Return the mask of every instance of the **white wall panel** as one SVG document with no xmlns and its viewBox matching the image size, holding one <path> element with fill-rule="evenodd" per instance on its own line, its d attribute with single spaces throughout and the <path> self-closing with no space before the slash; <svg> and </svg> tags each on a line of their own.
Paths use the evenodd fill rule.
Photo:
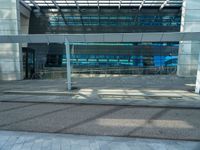
<svg viewBox="0 0 200 150">
<path fill-rule="evenodd" d="M 185 38 L 183 39 L 193 41 L 189 43 L 187 42 L 181 42 L 179 50 L 179 54 L 178 69 L 177 74 L 180 76 L 186 77 L 187 76 L 196 76 L 197 67 L 198 61 L 198 57 L 200 50 L 200 44 L 193 42 L 194 40 L 196 41 L 200 40 L 200 37 L 198 33 L 193 33 L 196 32 L 200 32 L 200 1 L 198 0 L 184 0 L 183 4 L 182 13 L 181 32 L 191 32 L 183 37 Z M 184 63 L 186 65 L 186 67 L 182 67 Z M 188 65 L 190 65 L 190 67 L 187 67 L 187 64 Z M 185 70 L 186 68 L 187 70 L 187 71 Z"/>
<path fill-rule="evenodd" d="M 4 44 L 0 44 L 0 80 L 9 80 L 13 79 L 16 80 L 22 79 L 21 73 L 22 71 L 21 61 L 21 57 L 20 55 L 21 53 L 20 44 L 16 43 L 2 43 Z M 17 0 L 0 0 L 0 35 L 18 35 L 19 31 L 19 1 Z M 8 40 L 10 39 L 8 38 L 4 38 Z"/>
</svg>

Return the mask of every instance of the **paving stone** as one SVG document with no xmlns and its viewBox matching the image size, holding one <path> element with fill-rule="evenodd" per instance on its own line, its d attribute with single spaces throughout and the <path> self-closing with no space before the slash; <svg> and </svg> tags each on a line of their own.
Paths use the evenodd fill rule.
<svg viewBox="0 0 200 150">
<path fill-rule="evenodd" d="M 0 147 L 0 150 L 190 150 L 188 149 L 195 150 L 199 150 L 200 148 L 200 142 L 186 141 L 176 141 L 153 139 L 146 139 L 130 138 L 116 137 L 88 136 L 80 135 L 58 134 L 33 133 L 24 132 L 4 131 L 0 131 L 0 137 L 4 136 L 9 135 L 9 140 L 6 140 L 6 142 L 3 147 Z M 82 143 L 85 142 L 85 144 Z M 71 142 L 68 141 L 70 140 Z M 82 144 L 77 144 L 80 143 Z"/>
</svg>

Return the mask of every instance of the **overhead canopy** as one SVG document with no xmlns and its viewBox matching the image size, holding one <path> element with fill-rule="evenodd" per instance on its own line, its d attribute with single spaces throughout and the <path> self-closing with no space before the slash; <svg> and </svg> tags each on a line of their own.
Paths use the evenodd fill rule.
<svg viewBox="0 0 200 150">
<path fill-rule="evenodd" d="M 0 35 L 0 43 L 62 43 L 67 42 L 72 43 L 81 42 L 85 43 L 96 42 L 103 42 L 101 43 L 110 42 L 117 42 L 121 43 L 128 42 L 168 42 L 189 41 L 200 41 L 200 32 L 171 32 L 165 33 L 160 32 L 158 33 L 114 33 L 94 34 L 39 34 L 19 35 Z"/>
<path fill-rule="evenodd" d="M 81 7 L 119 7 L 117 8 L 124 7 L 136 7 L 139 9 L 140 9 L 144 7 L 157 7 L 161 9 L 165 7 L 181 7 L 182 5 L 182 1 L 184 0 L 20 0 L 21 2 L 21 3 L 25 4 L 30 7 L 34 7 L 35 8 L 40 9 L 40 7 L 53 8 L 51 7 L 59 8 L 59 9 L 63 7 L 68 8 L 73 7 L 77 7 L 78 9 Z"/>
</svg>

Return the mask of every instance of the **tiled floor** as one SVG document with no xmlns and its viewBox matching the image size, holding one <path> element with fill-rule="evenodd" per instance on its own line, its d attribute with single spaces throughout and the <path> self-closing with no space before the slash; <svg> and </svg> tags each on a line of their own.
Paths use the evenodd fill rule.
<svg viewBox="0 0 200 150">
<path fill-rule="evenodd" d="M 200 142 L 184 141 L 174 141 L 164 140 L 146 139 L 126 138 L 116 137 L 94 136 L 73 135 L 65 134 L 52 134 L 38 133 L 18 132 L 4 131 L 0 131 L 0 150 L 200 150 Z"/>
</svg>

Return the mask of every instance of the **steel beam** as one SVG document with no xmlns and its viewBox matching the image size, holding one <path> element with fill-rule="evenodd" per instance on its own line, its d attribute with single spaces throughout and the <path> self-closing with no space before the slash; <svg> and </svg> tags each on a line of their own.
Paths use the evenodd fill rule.
<svg viewBox="0 0 200 150">
<path fill-rule="evenodd" d="M 30 0 L 30 1 L 40 12 L 40 7 L 38 5 L 34 0 Z"/>
<path fill-rule="evenodd" d="M 140 5 L 139 8 L 140 11 L 143 6 L 145 2 L 145 0 L 143 0 Z"/>
<path fill-rule="evenodd" d="M 121 7 L 122 0 L 119 1 L 119 5 L 118 9 L 122 8 Z"/>
<path fill-rule="evenodd" d="M 32 8 L 26 3 L 22 0 L 20 0 L 20 3 L 29 10 L 32 11 Z"/>
<path fill-rule="evenodd" d="M 52 2 L 58 10 L 60 13 L 66 25 L 67 25 L 67 20 L 65 18 L 64 14 L 61 9 L 57 4 L 57 3 L 52 0 Z"/>
<path fill-rule="evenodd" d="M 165 0 L 163 4 L 161 5 L 160 10 L 161 10 L 166 6 L 169 1 L 170 0 Z"/>
<path fill-rule="evenodd" d="M 74 0 L 76 5 L 77 9 L 80 10 L 80 8 L 78 4 L 77 0 Z"/>
<path fill-rule="evenodd" d="M 94 42 L 122 42 L 120 43 L 127 42 L 169 42 L 190 41 L 200 41 L 200 32 L 158 32 L 154 33 L 108 33 L 88 34 L 32 34 L 12 35 L 0 35 L 0 43 L 64 43 L 66 38 L 68 39 L 68 42 L 72 43 L 81 42 L 85 43 L 86 41 L 87 43 Z"/>
<path fill-rule="evenodd" d="M 97 0 L 97 4 L 98 10 L 98 12 L 100 8 L 99 4 L 99 0 Z"/>
</svg>

